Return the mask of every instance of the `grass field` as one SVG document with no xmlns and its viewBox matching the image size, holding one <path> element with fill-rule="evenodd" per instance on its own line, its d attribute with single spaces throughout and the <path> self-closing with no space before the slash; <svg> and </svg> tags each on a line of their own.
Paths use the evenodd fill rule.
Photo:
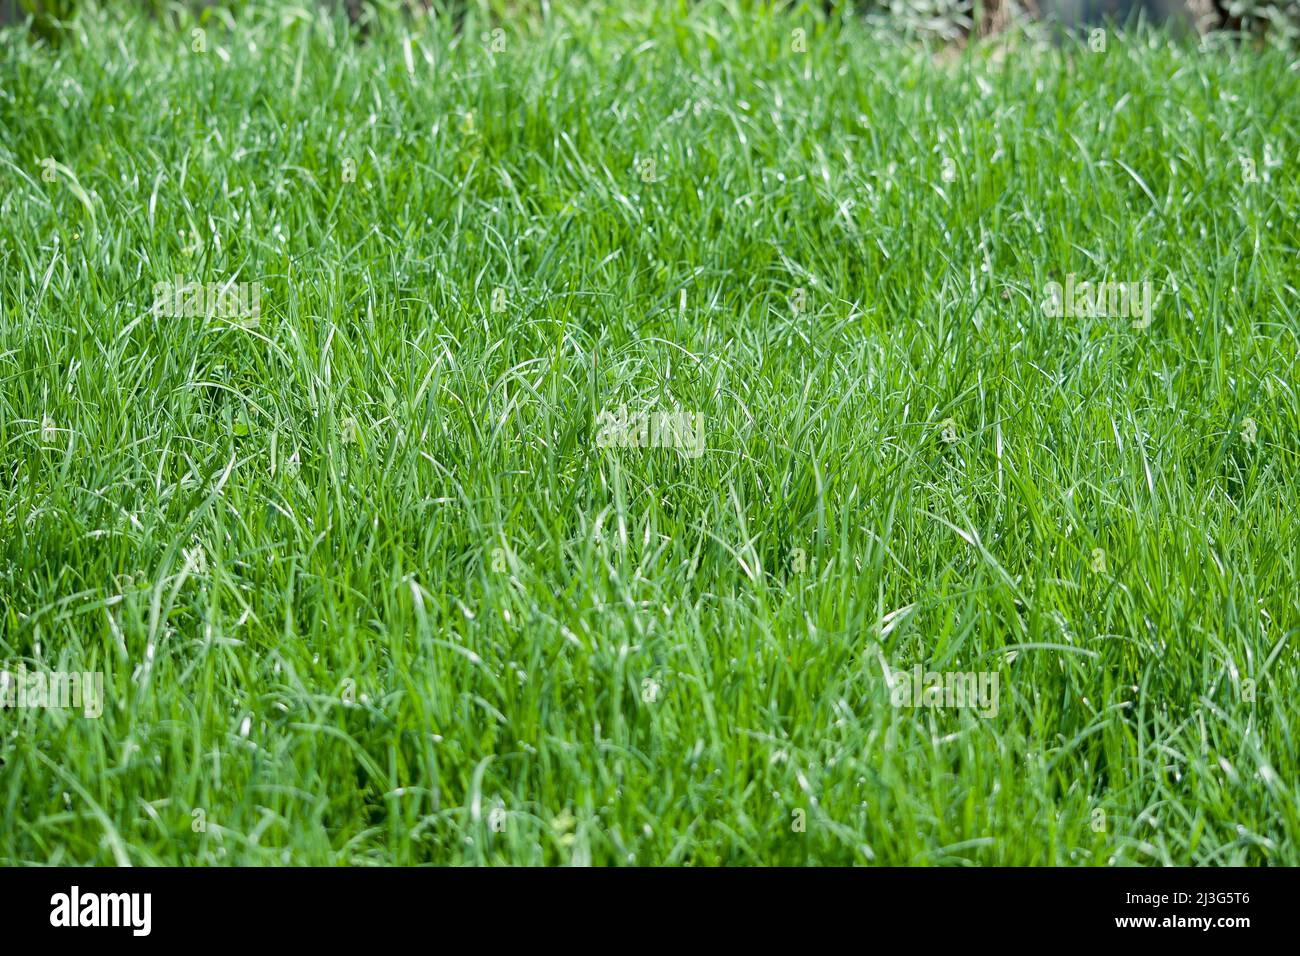
<svg viewBox="0 0 1300 956">
<path fill-rule="evenodd" d="M 88 9 L 53 47 L 8 32 L 0 56 L 0 667 L 104 674 L 103 716 L 41 706 L 0 710 L 0 862 L 114 864 L 1300 864 L 1300 510 L 1297 506 L 1300 67 L 1285 53 L 1108 33 L 1104 52 L 1013 36 L 959 50 L 928 49 L 819 14 L 706 3 L 553 12 L 547 21 L 382 21 L 356 39 L 340 19 L 269 7 L 177 25 Z M 916 670 L 978 675 L 996 707 L 899 705 Z M 1051 283 L 1150 283 L 1151 319 L 1052 300 Z M 697 447 L 620 447 L 600 433 L 617 410 L 699 427 Z M 157 284 L 257 285 L 257 319 L 208 294 L 197 316 L 156 308 Z"/>
</svg>

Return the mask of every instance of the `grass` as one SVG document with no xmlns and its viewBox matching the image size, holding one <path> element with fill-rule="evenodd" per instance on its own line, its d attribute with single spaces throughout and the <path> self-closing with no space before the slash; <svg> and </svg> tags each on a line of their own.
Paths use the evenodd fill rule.
<svg viewBox="0 0 1300 956">
<path fill-rule="evenodd" d="M 555 10 L 547 20 L 378 20 L 362 38 L 328 15 L 257 6 L 196 25 L 85 8 L 54 46 L 7 34 L 0 62 L 0 665 L 105 673 L 104 715 L 0 709 L 0 860 L 12 864 L 1300 864 L 1298 373 L 1300 70 L 1284 53 L 1111 33 L 1103 54 L 1019 36 L 954 52 L 930 50 L 814 11 L 686 3 Z M 1046 316 L 1044 287 L 1068 276 L 1151 283 L 1161 295 L 1148 328 L 1122 317 Z M 886 674 L 915 667 L 998 675 L 998 712 L 893 706 Z M 596 422 L 616 407 L 701 412 L 706 450 L 603 447 Z M 152 315 L 154 283 L 260 282 L 260 320 Z"/>
</svg>

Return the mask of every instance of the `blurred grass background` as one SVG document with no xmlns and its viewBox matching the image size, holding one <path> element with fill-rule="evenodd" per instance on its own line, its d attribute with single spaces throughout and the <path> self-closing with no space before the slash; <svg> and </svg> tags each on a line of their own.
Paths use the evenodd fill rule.
<svg viewBox="0 0 1300 956">
<path fill-rule="evenodd" d="M 1071 25 L 1113 22 L 1130 23 L 1141 17 L 1149 22 L 1180 22 L 1204 32 L 1225 32 L 1294 45 L 1300 37 L 1300 0 L 825 0 L 821 2 L 753 3 L 758 6 L 819 9 L 823 14 L 873 17 L 896 25 L 900 32 L 923 35 L 946 41 L 959 41 L 973 34 L 996 35 L 1017 23 L 1039 20 Z M 482 16 L 499 19 L 536 15 L 555 5 L 555 0 L 283 0 L 289 8 L 312 2 L 335 7 L 355 23 L 416 6 L 454 18 L 462 18 L 471 6 Z M 49 38 L 58 30 L 58 24 L 72 16 L 81 0 L 0 0 L 0 26 L 32 20 L 34 35 Z M 224 0 L 218 4 L 202 0 L 117 0 L 117 4 L 133 6 L 156 16 L 195 16 L 215 7 L 237 12 L 247 0 Z"/>
</svg>

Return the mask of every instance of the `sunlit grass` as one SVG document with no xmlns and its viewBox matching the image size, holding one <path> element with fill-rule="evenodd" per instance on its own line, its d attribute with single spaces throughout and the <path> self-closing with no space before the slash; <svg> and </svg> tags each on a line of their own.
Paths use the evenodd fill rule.
<svg viewBox="0 0 1300 956">
<path fill-rule="evenodd" d="M 1017 38 L 941 56 L 812 12 L 646 4 L 644 12 L 557 10 L 547 23 L 384 19 L 357 41 L 343 22 L 274 8 L 177 24 L 85 11 L 55 48 L 8 32 L 0 59 L 0 666 L 104 671 L 108 706 L 99 721 L 46 710 L 0 711 L 0 860 L 11 863 L 1300 864 L 1297 311 L 1300 70 L 1285 55 L 1110 35 L 1104 54 Z M 999 712 L 894 708 L 885 674 L 924 669 L 998 673 Z M 1160 295 L 1153 321 L 1044 315 L 1045 284 L 1078 278 L 1152 283 Z M 702 412 L 706 450 L 600 447 L 596 417 L 618 407 Z M 261 283 L 260 320 L 151 315 L 155 283 Z"/>
</svg>

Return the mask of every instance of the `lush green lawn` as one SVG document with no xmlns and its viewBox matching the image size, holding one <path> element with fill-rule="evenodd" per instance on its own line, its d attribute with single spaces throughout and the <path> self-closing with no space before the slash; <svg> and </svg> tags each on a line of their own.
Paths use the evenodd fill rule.
<svg viewBox="0 0 1300 956">
<path fill-rule="evenodd" d="M 1300 75 L 1291 56 L 1109 37 L 1105 53 L 1032 43 L 927 52 L 852 25 L 703 4 L 652 13 L 557 13 L 549 23 L 385 24 L 355 43 L 341 24 L 257 10 L 201 35 L 118 14 L 86 14 L 55 49 L 6 34 L 0 65 L 0 666 L 104 672 L 103 717 L 40 709 L 0 710 L 0 860 L 12 863 L 453 863 L 1300 864 L 1298 373 Z M 922 669 L 997 675 L 997 712 L 895 705 L 886 673 Z M 1048 314 L 1045 289 L 1068 277 L 1153 284 L 1154 318 Z M 598 443 L 602 410 L 701 413 L 704 451 Z M 155 283 L 260 283 L 260 319 L 153 314 Z"/>
</svg>

